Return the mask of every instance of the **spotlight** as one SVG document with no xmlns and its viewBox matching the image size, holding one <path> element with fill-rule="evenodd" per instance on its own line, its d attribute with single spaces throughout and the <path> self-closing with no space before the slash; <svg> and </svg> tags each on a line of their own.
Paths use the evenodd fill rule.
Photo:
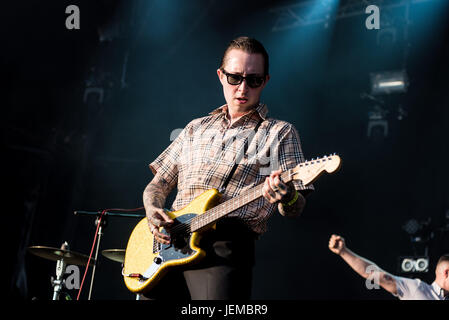
<svg viewBox="0 0 449 320">
<path fill-rule="evenodd" d="M 419 272 L 422 273 L 428 272 L 429 262 L 429 258 L 425 256 L 420 256 L 422 257 L 399 257 L 399 260 L 400 272 L 407 273 Z"/>
<path fill-rule="evenodd" d="M 413 260 L 408 258 L 404 258 L 402 262 L 401 267 L 402 272 L 411 272 L 414 268 L 415 265 Z"/>
<path fill-rule="evenodd" d="M 417 259 L 415 264 L 415 268 L 417 272 L 427 272 L 428 270 L 429 262 L 428 258 L 420 258 L 418 259 Z"/>
<path fill-rule="evenodd" d="M 398 71 L 393 71 L 372 73 L 370 74 L 371 82 L 371 94 L 386 94 L 402 92 L 406 92 L 408 85 L 408 79 L 405 70 Z"/>
</svg>

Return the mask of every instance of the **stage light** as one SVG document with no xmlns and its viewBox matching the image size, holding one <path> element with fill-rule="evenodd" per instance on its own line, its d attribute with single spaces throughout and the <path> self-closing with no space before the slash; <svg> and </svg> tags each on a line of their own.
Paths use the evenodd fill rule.
<svg viewBox="0 0 449 320">
<path fill-rule="evenodd" d="M 413 260 L 408 258 L 403 259 L 403 260 L 401 264 L 401 268 L 402 272 L 410 272 L 414 269 L 414 265 L 415 265 Z"/>
<path fill-rule="evenodd" d="M 417 259 L 415 264 L 415 268 L 417 272 L 426 272 L 428 271 L 429 261 L 427 258 L 420 258 L 418 259 Z"/>
<path fill-rule="evenodd" d="M 399 271 L 405 273 L 423 273 L 428 272 L 429 262 L 429 258 L 426 256 L 422 256 L 418 257 L 414 256 L 410 257 L 411 256 L 407 257 L 399 257 L 399 267 L 400 265 Z"/>
<path fill-rule="evenodd" d="M 370 74 L 371 82 L 371 94 L 375 95 L 380 94 L 386 94 L 403 92 L 407 92 L 408 82 L 408 78 L 406 73 L 403 69 L 399 71 L 393 71 L 373 73 Z"/>
<path fill-rule="evenodd" d="M 317 1 L 311 0 L 313 1 L 304 1 L 271 9 L 270 12 L 274 13 L 277 17 L 275 24 L 272 29 L 273 32 L 313 25 L 323 25 L 325 29 L 328 29 L 335 21 L 339 6 L 339 0 L 323 0 Z"/>
</svg>

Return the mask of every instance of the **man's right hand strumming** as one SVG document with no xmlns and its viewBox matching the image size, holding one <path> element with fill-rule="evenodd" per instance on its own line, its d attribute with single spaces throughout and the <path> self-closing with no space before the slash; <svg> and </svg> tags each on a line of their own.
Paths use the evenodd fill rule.
<svg viewBox="0 0 449 320">
<path fill-rule="evenodd" d="M 168 244 L 170 243 L 170 237 L 163 233 L 159 231 L 161 227 L 168 229 L 170 228 L 174 221 L 168 216 L 164 209 L 152 207 L 149 207 L 146 211 L 147 218 L 149 227 L 151 232 L 154 236 L 155 240 L 159 242 L 159 243 Z"/>
<path fill-rule="evenodd" d="M 143 202 L 145 207 L 148 224 L 150 231 L 154 236 L 155 240 L 163 244 L 169 244 L 171 240 L 169 236 L 159 231 L 161 227 L 168 229 L 174 222 L 167 214 L 163 208 L 165 203 L 165 200 L 171 189 L 168 184 L 163 178 L 156 174 L 152 181 L 148 184 L 144 191 L 143 198 Z"/>
</svg>

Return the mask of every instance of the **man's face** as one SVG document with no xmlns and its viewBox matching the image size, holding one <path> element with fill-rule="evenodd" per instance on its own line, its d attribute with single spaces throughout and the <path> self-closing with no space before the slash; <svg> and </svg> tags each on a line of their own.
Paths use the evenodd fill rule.
<svg viewBox="0 0 449 320">
<path fill-rule="evenodd" d="M 225 72 L 232 74 L 237 74 L 245 77 L 250 75 L 254 75 L 265 78 L 261 86 L 256 88 L 252 88 L 248 85 L 246 79 L 236 86 L 228 83 L 226 76 L 221 69 L 216 70 L 222 85 L 225 99 L 229 108 L 241 112 L 248 111 L 259 102 L 261 93 L 269 78 L 268 75 L 264 77 L 264 57 L 260 54 L 250 54 L 238 49 L 233 49 L 228 52 L 223 68 Z"/>
</svg>

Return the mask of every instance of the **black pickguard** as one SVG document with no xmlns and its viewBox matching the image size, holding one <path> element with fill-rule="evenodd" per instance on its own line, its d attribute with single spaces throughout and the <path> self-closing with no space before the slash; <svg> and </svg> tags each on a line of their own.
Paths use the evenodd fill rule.
<svg viewBox="0 0 449 320">
<path fill-rule="evenodd" d="M 185 214 L 175 219 L 173 224 L 168 230 L 164 229 L 160 232 L 167 234 L 171 237 L 171 242 L 169 245 L 161 244 L 160 249 L 159 256 L 162 258 L 162 262 L 166 262 L 172 260 L 182 259 L 191 256 L 197 252 L 190 247 L 190 239 L 191 237 L 190 226 L 186 223 L 196 216 L 196 214 Z M 182 231 L 178 230 L 182 229 Z"/>
</svg>

